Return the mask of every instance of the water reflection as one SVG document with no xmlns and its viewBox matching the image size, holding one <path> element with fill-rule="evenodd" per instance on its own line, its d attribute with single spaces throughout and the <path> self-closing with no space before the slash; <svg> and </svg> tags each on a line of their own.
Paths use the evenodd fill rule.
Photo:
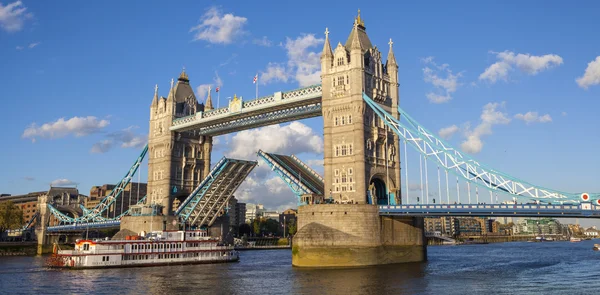
<svg viewBox="0 0 600 295">
<path fill-rule="evenodd" d="M 413 294 L 417 291 L 426 289 L 426 280 L 423 280 L 425 273 L 426 263 L 411 263 L 409 264 L 400 264 L 374 267 L 343 269 L 336 269 L 314 270 L 294 268 L 294 288 L 293 293 L 298 294 Z"/>
<path fill-rule="evenodd" d="M 407 294 L 500 294 L 597 293 L 600 283 L 595 279 L 600 276 L 600 253 L 591 250 L 594 241 L 585 241 L 580 243 L 557 242 L 547 243 L 513 243 L 448 247 L 438 246 L 428 248 L 429 262 L 361 268 L 335 269 L 307 269 L 291 267 L 291 254 L 290 250 L 254 251 L 242 252 L 239 263 L 85 270 L 51 270 L 43 267 L 43 259 L 38 257 L 0 257 L 0 294 L 144 294 L 157 295 L 180 294 Z"/>
</svg>

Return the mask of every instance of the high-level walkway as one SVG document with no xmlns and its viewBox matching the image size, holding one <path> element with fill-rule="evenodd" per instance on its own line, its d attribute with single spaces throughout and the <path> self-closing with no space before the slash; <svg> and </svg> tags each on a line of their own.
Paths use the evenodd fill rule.
<svg viewBox="0 0 600 295">
<path fill-rule="evenodd" d="M 210 135 L 214 136 L 229 133 L 265 126 L 308 118 L 322 116 L 321 104 L 322 90 L 321 85 L 313 85 L 306 87 L 284 92 L 277 92 L 271 95 L 251 100 L 244 101 L 240 98 L 235 97 L 230 101 L 228 106 L 204 112 L 199 112 L 193 115 L 176 119 L 173 122 L 169 130 L 179 132 L 193 130 L 200 135 Z"/>
</svg>

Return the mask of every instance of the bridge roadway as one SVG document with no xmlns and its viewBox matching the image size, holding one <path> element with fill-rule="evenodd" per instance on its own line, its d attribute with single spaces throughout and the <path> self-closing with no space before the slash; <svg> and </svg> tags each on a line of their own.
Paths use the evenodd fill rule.
<svg viewBox="0 0 600 295">
<path fill-rule="evenodd" d="M 409 204 L 405 205 L 389 206 L 385 205 L 379 206 L 380 215 L 414 216 L 423 217 L 441 217 L 450 216 L 463 217 L 474 216 L 478 217 L 483 216 L 490 217 L 494 216 L 503 217 L 542 217 L 565 218 L 600 218 L 600 205 L 595 205 L 588 203 L 582 203 L 580 204 L 565 205 L 541 204 L 441 204 L 435 205 L 431 204 L 425 205 L 413 205 Z"/>
<path fill-rule="evenodd" d="M 595 205 L 587 203 L 583 203 L 579 205 L 562 205 L 522 204 L 465 204 L 415 205 L 379 206 L 380 215 L 393 215 L 427 217 L 444 217 L 448 216 L 459 217 L 490 217 L 494 216 L 501 217 L 542 217 L 565 218 L 600 218 L 600 205 Z M 106 228 L 115 228 L 120 226 L 120 220 L 115 221 L 106 221 L 54 226 L 48 227 L 48 232 L 82 231 L 87 229 Z"/>
<path fill-rule="evenodd" d="M 67 224 L 63 225 L 49 226 L 47 228 L 47 232 L 63 232 L 80 231 L 84 231 L 87 229 L 113 228 L 120 228 L 120 220 L 111 220 L 109 221 L 92 222 L 82 223 Z"/>
</svg>

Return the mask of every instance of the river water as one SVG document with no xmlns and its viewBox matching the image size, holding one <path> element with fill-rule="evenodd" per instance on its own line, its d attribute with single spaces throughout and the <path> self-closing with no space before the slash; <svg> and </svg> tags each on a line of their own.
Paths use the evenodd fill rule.
<svg viewBox="0 0 600 295">
<path fill-rule="evenodd" d="M 240 262 L 227 264 L 87 270 L 51 270 L 43 267 L 44 257 L 0 257 L 0 294 L 154 294 L 158 295 L 177 294 L 393 294 L 600 294 L 600 251 L 592 251 L 593 244 L 600 241 L 594 240 L 577 243 L 563 242 L 532 243 L 520 242 L 480 245 L 440 246 L 428 246 L 428 262 L 348 269 L 332 269 L 310 270 L 291 267 L 291 250 L 262 250 L 241 252 Z"/>
</svg>

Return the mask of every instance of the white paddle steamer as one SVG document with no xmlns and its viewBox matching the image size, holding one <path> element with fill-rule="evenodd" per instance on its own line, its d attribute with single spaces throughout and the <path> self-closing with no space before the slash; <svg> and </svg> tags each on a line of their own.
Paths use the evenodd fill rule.
<svg viewBox="0 0 600 295">
<path fill-rule="evenodd" d="M 52 256 L 48 258 L 47 265 L 51 267 L 76 269 L 151 266 L 156 266 L 184 264 L 218 263 L 239 261 L 239 253 L 231 246 L 221 246 L 217 239 L 208 237 L 206 231 L 198 230 L 196 231 L 163 231 L 149 233 L 146 237 L 138 236 L 127 236 L 125 240 L 77 240 L 74 250 L 58 250 L 55 245 Z"/>
</svg>

